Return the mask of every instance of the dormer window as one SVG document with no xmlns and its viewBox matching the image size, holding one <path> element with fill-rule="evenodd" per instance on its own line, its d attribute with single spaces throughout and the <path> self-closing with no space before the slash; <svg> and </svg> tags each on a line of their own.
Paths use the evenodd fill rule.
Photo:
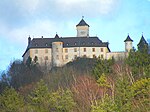
<svg viewBox="0 0 150 112">
<path fill-rule="evenodd" d="M 82 45 L 85 45 L 85 42 L 83 42 Z"/>
<path fill-rule="evenodd" d="M 35 45 L 36 46 L 38 46 L 37 42 Z"/>
<path fill-rule="evenodd" d="M 70 43 L 65 44 L 68 46 L 69 44 Z"/>
<path fill-rule="evenodd" d="M 48 46 L 47 42 L 45 45 L 46 46 Z"/>
<path fill-rule="evenodd" d="M 77 45 L 76 41 L 74 44 L 75 45 Z"/>
</svg>

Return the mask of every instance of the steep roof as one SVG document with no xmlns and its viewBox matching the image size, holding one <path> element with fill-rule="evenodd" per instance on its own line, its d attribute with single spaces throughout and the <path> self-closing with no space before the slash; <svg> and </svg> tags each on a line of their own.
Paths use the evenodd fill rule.
<svg viewBox="0 0 150 112">
<path fill-rule="evenodd" d="M 148 45 L 148 44 L 145 39 L 143 35 L 142 36 L 139 43 L 138 42 L 138 47 L 141 43 L 142 44 Z"/>
<path fill-rule="evenodd" d="M 84 20 L 83 18 L 76 26 L 88 26 L 89 28 L 89 26 Z"/>
<path fill-rule="evenodd" d="M 61 38 L 59 37 L 57 33 L 56 34 L 54 38 L 53 42 L 62 42 Z"/>
<path fill-rule="evenodd" d="M 31 48 L 52 48 L 52 42 L 60 41 L 63 42 L 63 46 L 64 48 L 67 47 L 107 47 L 110 52 L 108 45 L 108 42 L 103 42 L 97 37 L 59 37 L 58 35 L 59 38 L 33 38 L 29 45 L 28 46 L 24 54 L 23 53 L 23 57 L 27 51 Z M 55 36 L 56 37 L 57 37 L 57 35 Z"/>
<path fill-rule="evenodd" d="M 124 42 L 131 41 L 133 42 L 134 41 L 130 38 L 129 33 L 127 37 L 124 41 Z"/>
<path fill-rule="evenodd" d="M 58 34 L 56 32 L 55 38 L 59 38 Z"/>
</svg>

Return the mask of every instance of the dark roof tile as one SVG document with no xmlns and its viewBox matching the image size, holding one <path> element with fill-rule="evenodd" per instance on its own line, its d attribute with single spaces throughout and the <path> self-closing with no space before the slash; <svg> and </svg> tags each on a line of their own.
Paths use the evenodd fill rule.
<svg viewBox="0 0 150 112">
<path fill-rule="evenodd" d="M 29 45 L 28 46 L 24 54 L 23 53 L 23 57 L 27 51 L 31 48 L 51 48 L 52 46 L 52 42 L 60 41 L 63 42 L 63 46 L 64 48 L 67 47 L 107 47 L 109 50 L 108 46 L 108 42 L 103 42 L 97 37 L 63 37 L 61 38 L 33 38 Z"/>
<path fill-rule="evenodd" d="M 124 42 L 128 41 L 132 41 L 132 42 L 134 41 L 130 38 L 129 34 L 126 39 L 125 38 Z"/>
<path fill-rule="evenodd" d="M 88 26 L 89 28 L 89 26 L 84 20 L 83 18 L 76 26 Z"/>
<path fill-rule="evenodd" d="M 142 36 L 139 43 L 138 44 L 138 45 L 143 44 L 149 45 L 148 44 L 145 39 L 143 35 Z"/>
</svg>

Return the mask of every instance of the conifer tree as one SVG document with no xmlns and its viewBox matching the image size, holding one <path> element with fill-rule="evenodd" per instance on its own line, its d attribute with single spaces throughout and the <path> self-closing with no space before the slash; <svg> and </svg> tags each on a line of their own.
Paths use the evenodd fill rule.
<svg viewBox="0 0 150 112">
<path fill-rule="evenodd" d="M 18 94 L 13 88 L 6 88 L 2 94 L 0 96 L 0 111 L 3 112 L 23 112 L 24 108 L 24 102 L 23 97 Z"/>
<path fill-rule="evenodd" d="M 118 77 L 116 82 L 115 85 L 115 103 L 117 106 L 117 110 L 120 112 L 130 112 L 130 111 L 132 107 L 132 101 L 131 103 L 132 94 L 130 88 L 130 83 L 127 77 L 125 76 L 121 76 L 123 77 Z"/>
<path fill-rule="evenodd" d="M 150 110 L 150 78 L 143 78 L 139 80 L 136 81 L 136 83 L 135 81 L 131 87 L 132 94 L 134 106 L 132 108 L 133 112 L 149 112 Z"/>
<path fill-rule="evenodd" d="M 41 81 L 37 83 L 37 88 L 32 92 L 33 93 L 29 95 L 29 101 L 28 101 L 30 104 L 30 111 L 37 112 L 49 112 L 53 111 L 60 112 L 71 112 L 73 109 L 75 105 L 74 100 L 73 100 L 71 91 L 69 90 L 58 89 L 57 91 L 53 92 L 49 92 L 48 89 L 47 85 L 45 84 L 43 80 L 41 80 Z"/>
<path fill-rule="evenodd" d="M 107 93 L 100 101 L 98 101 L 96 105 L 92 105 L 92 107 L 91 112 L 119 112 L 117 109 L 117 107 L 113 99 L 109 96 L 108 95 Z"/>
<path fill-rule="evenodd" d="M 131 68 L 132 74 L 133 74 L 135 78 L 144 77 L 150 77 L 150 54 L 146 53 L 148 52 L 135 51 L 131 51 L 129 54 L 129 56 L 126 60 L 126 62 Z"/>
<path fill-rule="evenodd" d="M 49 99 L 50 101 L 49 96 L 48 88 L 42 79 L 41 81 L 37 83 L 37 88 L 29 95 L 29 99 L 28 103 L 30 104 L 31 108 L 30 107 L 31 111 L 36 112 L 49 112 Z"/>
<path fill-rule="evenodd" d="M 112 59 L 106 60 L 102 59 L 98 58 L 100 59 L 97 59 L 97 62 L 93 70 L 93 74 L 96 79 L 100 79 L 98 78 L 103 74 L 107 75 L 111 73 L 112 73 L 112 65 L 114 64 L 114 60 Z"/>
</svg>

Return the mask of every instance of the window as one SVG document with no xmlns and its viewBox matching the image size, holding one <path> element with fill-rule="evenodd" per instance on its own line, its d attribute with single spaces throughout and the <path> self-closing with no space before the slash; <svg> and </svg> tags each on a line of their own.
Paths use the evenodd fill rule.
<svg viewBox="0 0 150 112">
<path fill-rule="evenodd" d="M 84 52 L 86 52 L 86 48 L 84 48 Z"/>
<path fill-rule="evenodd" d="M 95 48 L 92 48 L 92 51 L 95 52 Z"/>
<path fill-rule="evenodd" d="M 74 59 L 78 58 L 77 57 L 77 55 L 74 55 Z"/>
<path fill-rule="evenodd" d="M 45 45 L 46 46 L 48 46 L 47 42 Z"/>
<path fill-rule="evenodd" d="M 35 45 L 36 46 L 38 46 L 37 42 Z"/>
<path fill-rule="evenodd" d="M 36 55 L 34 58 L 34 62 L 37 63 L 38 59 L 38 57 Z"/>
<path fill-rule="evenodd" d="M 58 48 L 56 48 L 56 52 L 58 52 Z"/>
<path fill-rule="evenodd" d="M 35 53 L 36 54 L 38 54 L 38 50 L 36 48 Z"/>
<path fill-rule="evenodd" d="M 74 52 L 77 52 L 77 48 L 74 48 Z"/>
<path fill-rule="evenodd" d="M 56 55 L 56 59 L 59 59 L 59 55 Z"/>
<path fill-rule="evenodd" d="M 102 60 L 104 57 L 102 54 L 101 56 Z"/>
<path fill-rule="evenodd" d="M 65 55 L 65 59 L 68 59 L 68 55 Z"/>
<path fill-rule="evenodd" d="M 101 48 L 101 52 L 103 52 L 103 48 Z"/>
<path fill-rule="evenodd" d="M 86 58 L 86 55 L 83 55 L 84 58 Z"/>
<path fill-rule="evenodd" d="M 45 56 L 45 60 L 48 60 L 48 56 Z"/>
<path fill-rule="evenodd" d="M 96 55 L 94 53 L 93 58 L 96 58 Z"/>
<path fill-rule="evenodd" d="M 65 53 L 68 53 L 68 49 L 65 49 Z"/>
<path fill-rule="evenodd" d="M 45 49 L 45 53 L 48 53 L 48 49 Z"/>
</svg>

